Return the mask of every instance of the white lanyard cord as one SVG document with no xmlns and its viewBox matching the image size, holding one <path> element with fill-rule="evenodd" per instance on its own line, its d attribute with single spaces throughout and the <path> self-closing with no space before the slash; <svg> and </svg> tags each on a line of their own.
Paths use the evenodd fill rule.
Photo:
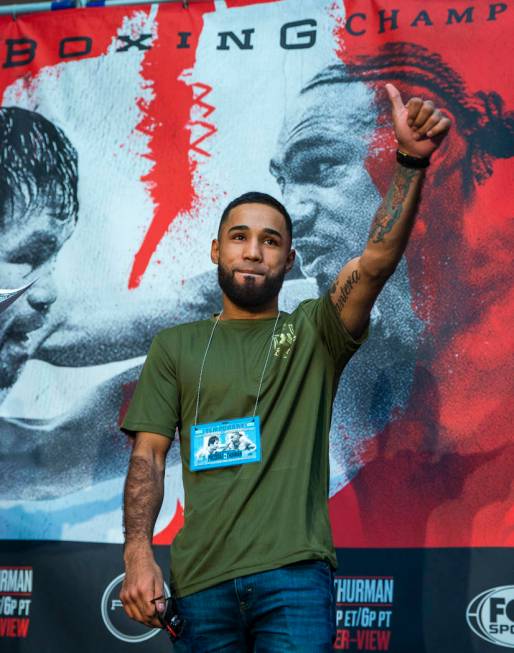
<svg viewBox="0 0 514 653">
<path fill-rule="evenodd" d="M 273 339 L 275 334 L 276 327 L 280 316 L 280 311 L 279 311 L 276 318 L 270 340 L 270 344 L 268 350 L 265 362 L 261 376 L 257 394 L 253 413 L 253 417 L 255 417 L 258 403 L 260 396 L 262 386 L 265 373 L 269 359 L 273 343 Z"/>
<path fill-rule="evenodd" d="M 198 385 L 194 425 L 196 426 L 197 424 L 199 410 L 200 392 L 201 384 L 205 363 L 214 333 L 223 312 L 223 310 L 218 316 L 211 332 L 203 358 L 201 366 Z M 276 328 L 280 316 L 280 312 L 279 310 L 275 321 L 265 362 L 260 380 L 255 404 L 253 413 L 253 417 L 255 417 L 262 387 L 263 380 L 269 359 L 273 343 L 273 338 L 275 334 Z"/>
<path fill-rule="evenodd" d="M 195 415 L 195 420 L 194 425 L 196 426 L 197 424 L 199 408 L 200 394 L 200 389 L 203 372 L 206 359 L 214 333 L 223 312 L 222 310 L 216 320 L 211 332 L 205 352 L 203 358 L 200 371 L 198 386 L 197 391 L 197 395 Z"/>
</svg>

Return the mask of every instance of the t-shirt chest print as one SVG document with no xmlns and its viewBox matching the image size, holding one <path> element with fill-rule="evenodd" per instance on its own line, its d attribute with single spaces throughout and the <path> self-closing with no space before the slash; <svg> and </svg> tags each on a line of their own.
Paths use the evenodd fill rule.
<svg viewBox="0 0 514 653">
<path fill-rule="evenodd" d="M 284 324 L 280 333 L 273 336 L 273 344 L 274 356 L 278 358 L 287 358 L 291 351 L 296 340 L 296 336 L 294 326 L 291 322 Z"/>
</svg>

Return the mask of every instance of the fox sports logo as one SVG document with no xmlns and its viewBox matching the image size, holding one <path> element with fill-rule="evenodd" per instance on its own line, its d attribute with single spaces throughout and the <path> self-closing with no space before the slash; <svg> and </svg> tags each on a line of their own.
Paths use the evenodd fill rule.
<svg viewBox="0 0 514 653">
<path fill-rule="evenodd" d="M 122 573 L 111 581 L 107 586 L 103 594 L 101 601 L 101 613 L 103 621 L 106 627 L 111 634 L 118 639 L 127 643 L 137 644 L 142 643 L 160 633 L 163 629 L 157 628 L 150 629 L 141 624 L 130 619 L 124 612 L 121 600 L 119 598 L 119 593 L 125 574 Z M 165 591 L 167 596 L 169 596 L 169 589 L 165 582 Z"/>
<path fill-rule="evenodd" d="M 466 614 L 467 622 L 472 631 L 478 636 L 491 643 L 500 646 L 514 649 L 514 585 L 507 585 L 489 589 L 480 593 L 469 603 Z"/>
</svg>

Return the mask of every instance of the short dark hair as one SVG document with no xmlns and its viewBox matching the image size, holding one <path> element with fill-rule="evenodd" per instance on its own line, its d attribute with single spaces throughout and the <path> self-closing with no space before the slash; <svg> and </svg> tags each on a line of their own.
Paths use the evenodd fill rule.
<svg viewBox="0 0 514 653">
<path fill-rule="evenodd" d="M 4 226 L 6 212 L 9 206 L 14 204 L 14 198 L 20 201 L 25 215 L 32 209 L 51 205 L 56 211 L 56 217 L 62 221 L 78 219 L 78 158 L 76 150 L 62 130 L 37 112 L 15 107 L 0 107 L 0 228 Z"/>
<path fill-rule="evenodd" d="M 215 435 L 211 435 L 208 440 L 208 445 L 214 444 L 215 442 L 219 441 L 219 437 Z"/>
<path fill-rule="evenodd" d="M 285 222 L 287 231 L 291 241 L 293 236 L 292 220 L 288 212 L 282 203 L 269 194 L 255 191 L 251 191 L 243 194 L 235 198 L 227 205 L 222 214 L 218 229 L 218 239 L 220 234 L 222 226 L 227 219 L 231 210 L 242 204 L 255 203 L 267 205 L 275 209 L 283 215 Z"/>
</svg>

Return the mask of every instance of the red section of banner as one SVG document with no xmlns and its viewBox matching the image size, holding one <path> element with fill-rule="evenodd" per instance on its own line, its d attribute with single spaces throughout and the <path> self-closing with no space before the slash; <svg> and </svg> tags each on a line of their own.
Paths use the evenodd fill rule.
<svg viewBox="0 0 514 653">
<path fill-rule="evenodd" d="M 432 0 L 426 3 L 407 0 L 382 0 L 378 2 L 355 0 L 344 0 L 346 20 L 339 26 L 338 33 L 341 60 L 361 54 L 370 54 L 384 43 L 402 41 L 416 43 L 443 55 L 445 62 L 464 77 L 470 92 L 496 90 L 500 89 L 507 104 L 511 105 L 514 98 L 514 90 L 506 74 L 507 68 L 494 64 L 505 57 L 505 43 L 512 24 L 511 9 L 506 2 L 483 2 L 473 7 L 471 3 L 459 0 L 450 3 L 443 0 Z"/>
<path fill-rule="evenodd" d="M 153 543 L 157 545 L 160 544 L 170 544 L 184 524 L 184 511 L 182 505 L 177 500 L 175 514 L 167 526 L 153 536 Z"/>
<path fill-rule="evenodd" d="M 462 2 L 413 3 L 384 0 L 381 4 L 346 1 L 346 22 L 337 27 L 342 61 L 351 64 L 381 53 L 386 43 L 406 42 L 424 47 L 418 59 L 406 56 L 396 67 L 389 64 L 371 81 L 376 89 L 388 80 L 398 85 L 406 100 L 413 95 L 429 98 L 439 93 L 438 102 L 457 97 L 458 84 L 448 82 L 449 76 L 437 80 L 437 70 L 461 77 L 463 90 L 450 114 L 454 122 L 449 147 L 433 163 L 423 197 L 419 219 L 407 256 L 416 312 L 427 324 L 429 338 L 420 355 L 407 414 L 391 422 L 366 448 L 363 467 L 351 484 L 329 502 L 335 542 L 339 547 L 512 546 L 514 539 L 512 470 L 514 466 L 512 436 L 514 383 L 511 372 L 514 361 L 514 340 L 509 326 L 514 320 L 513 296 L 510 290 L 514 248 L 513 197 L 505 198 L 511 167 L 504 159 L 512 155 L 512 113 L 513 87 L 505 77 L 505 68 L 494 64 L 503 57 L 509 23 L 506 3 L 485 3 L 474 7 Z M 386 161 L 376 158 L 367 162 L 370 173 L 382 194 L 386 186 Z M 475 146 L 481 138 L 491 148 L 477 152 Z M 478 112 L 467 123 L 465 105 Z M 442 67 L 435 60 L 440 55 Z"/>
<path fill-rule="evenodd" d="M 145 58 L 143 74 L 151 82 L 158 101 L 149 107 L 141 107 L 147 112 L 147 118 L 138 128 L 151 136 L 150 157 L 155 163 L 153 169 L 145 179 L 154 202 L 155 211 L 140 248 L 136 254 L 129 280 L 129 288 L 137 287 L 157 247 L 173 220 L 179 213 L 190 211 L 195 197 L 192 181 L 194 166 L 189 160 L 190 134 L 186 127 L 190 118 L 190 112 L 193 101 L 193 89 L 179 78 L 184 70 L 193 66 L 199 37 L 203 26 L 203 13 L 214 10 L 212 1 L 193 5 L 187 13 L 180 5 L 164 5 L 158 9 L 164 17 L 169 12 L 172 16 L 159 22 L 157 42 Z M 165 55 L 170 43 L 176 44 L 180 33 L 187 33 L 188 47 L 175 49 L 172 58 Z M 165 59 L 167 65 L 161 65 Z"/>
</svg>

